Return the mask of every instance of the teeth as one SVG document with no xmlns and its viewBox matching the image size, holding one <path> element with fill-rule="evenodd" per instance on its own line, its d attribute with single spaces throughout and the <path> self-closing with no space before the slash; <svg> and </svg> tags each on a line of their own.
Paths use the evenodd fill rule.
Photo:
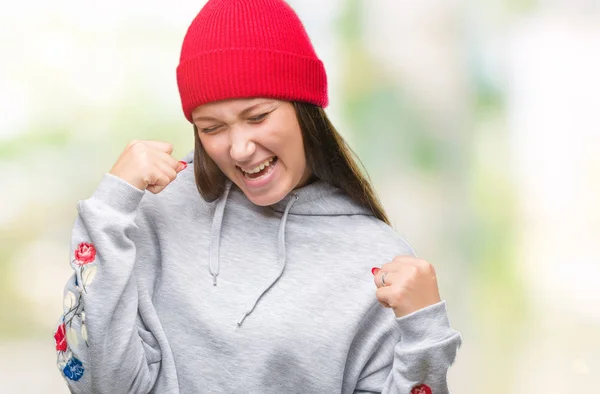
<svg viewBox="0 0 600 394">
<path fill-rule="evenodd" d="M 249 170 L 246 170 L 242 169 L 242 171 L 246 173 L 251 174 L 257 173 L 261 171 L 266 167 L 268 167 L 270 163 L 274 160 L 274 157 L 270 159 Z"/>
</svg>

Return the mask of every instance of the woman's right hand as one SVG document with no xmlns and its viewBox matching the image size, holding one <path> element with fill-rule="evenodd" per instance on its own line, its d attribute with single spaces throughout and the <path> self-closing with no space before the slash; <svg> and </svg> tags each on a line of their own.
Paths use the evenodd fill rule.
<svg viewBox="0 0 600 394">
<path fill-rule="evenodd" d="M 119 177 L 133 186 L 141 190 L 147 190 L 155 194 L 159 193 L 167 187 L 176 177 L 178 173 L 187 167 L 187 163 L 178 161 L 171 156 L 173 149 L 172 144 L 166 142 L 154 141 L 134 140 L 129 143 L 112 168 L 110 174 Z"/>
</svg>

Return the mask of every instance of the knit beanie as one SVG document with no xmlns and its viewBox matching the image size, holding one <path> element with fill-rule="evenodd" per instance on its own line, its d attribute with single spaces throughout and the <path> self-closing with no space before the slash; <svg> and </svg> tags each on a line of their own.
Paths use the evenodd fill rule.
<svg viewBox="0 0 600 394">
<path fill-rule="evenodd" d="M 303 24 L 289 5 L 284 0 L 209 0 L 191 23 L 184 38 L 177 73 L 177 80 L 183 111 L 187 119 L 192 122 L 191 113 L 196 107 L 209 102 L 234 98 L 266 97 L 290 101 L 300 101 L 326 107 L 328 103 L 326 74 L 323 63 L 317 56 Z"/>
</svg>

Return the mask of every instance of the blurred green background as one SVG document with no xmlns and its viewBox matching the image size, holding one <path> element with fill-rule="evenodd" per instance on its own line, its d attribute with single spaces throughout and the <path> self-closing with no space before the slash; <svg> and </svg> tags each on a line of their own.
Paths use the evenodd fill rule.
<svg viewBox="0 0 600 394">
<path fill-rule="evenodd" d="M 436 0 L 292 0 L 291 5 L 298 11 L 329 74 L 331 106 L 326 110 L 364 164 L 396 228 L 437 270 L 453 326 L 462 332 L 464 344 L 448 376 L 454 393 L 600 393 L 600 110 L 600 1 Z M 88 197 L 130 139 L 160 139 L 174 143 L 176 157 L 193 149 L 192 129 L 182 116 L 175 78 L 181 39 L 204 1 L 128 1 L 78 2 L 71 0 L 48 2 L 26 0 L 1 9 L 0 18 L 0 303 L 0 393 L 67 393 L 55 363 L 53 332 L 62 310 L 62 288 L 69 275 L 69 239 L 77 201 Z"/>
</svg>

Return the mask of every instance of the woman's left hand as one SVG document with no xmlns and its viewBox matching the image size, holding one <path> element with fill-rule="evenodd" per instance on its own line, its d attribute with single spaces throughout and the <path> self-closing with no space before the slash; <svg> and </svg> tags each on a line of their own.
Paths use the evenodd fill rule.
<svg viewBox="0 0 600 394">
<path fill-rule="evenodd" d="M 376 267 L 371 271 L 374 275 L 374 281 L 377 288 L 376 294 L 377 298 L 382 305 L 393 309 L 396 317 L 402 317 L 423 308 L 437 303 L 441 301 L 437 281 L 435 270 L 431 264 L 424 260 L 410 256 L 396 256 L 393 261 L 382 266 L 381 268 Z"/>
</svg>

